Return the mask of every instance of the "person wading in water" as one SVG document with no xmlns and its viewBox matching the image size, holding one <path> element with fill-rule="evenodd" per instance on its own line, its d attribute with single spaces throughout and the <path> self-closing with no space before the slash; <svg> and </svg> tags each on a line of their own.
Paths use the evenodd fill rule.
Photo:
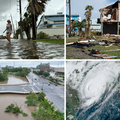
<svg viewBox="0 0 120 120">
<path fill-rule="evenodd" d="M 4 32 L 3 33 L 6 31 L 8 31 L 6 33 L 6 37 L 10 44 L 10 41 L 11 43 L 10 37 L 13 32 L 11 22 L 10 20 L 7 20 L 8 23 Z"/>
</svg>

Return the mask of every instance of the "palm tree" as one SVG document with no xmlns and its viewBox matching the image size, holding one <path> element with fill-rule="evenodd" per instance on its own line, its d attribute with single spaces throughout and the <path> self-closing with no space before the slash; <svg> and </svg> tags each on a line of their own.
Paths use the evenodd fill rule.
<svg viewBox="0 0 120 120">
<path fill-rule="evenodd" d="M 92 14 L 92 12 L 91 11 L 95 8 L 91 7 L 93 6 L 87 5 L 85 9 L 86 10 L 88 11 L 85 12 L 86 20 L 86 25 L 88 22 L 88 26 L 89 36 L 91 33 L 90 26 L 91 26 L 90 22 Z"/>
<path fill-rule="evenodd" d="M 73 27 L 77 27 L 79 32 L 79 36 L 81 36 L 82 28 L 84 28 L 86 26 L 85 21 L 86 23 L 85 19 L 80 22 L 78 21 L 74 21 L 73 25 L 75 26 Z"/>
<path fill-rule="evenodd" d="M 27 8 L 28 13 L 31 13 L 32 15 L 32 27 L 33 35 L 33 39 L 36 39 L 36 24 L 38 16 L 42 14 L 45 10 L 45 6 L 49 0 L 39 0 L 39 3 L 38 0 L 28 0 L 29 4 L 29 6 Z"/>
<path fill-rule="evenodd" d="M 32 18 L 30 13 L 29 15 L 26 11 L 24 14 L 24 19 L 23 20 L 18 22 L 19 26 L 21 26 L 23 31 L 25 31 L 28 41 L 29 40 L 31 39 L 30 31 L 32 24 L 31 25 L 32 21 Z M 19 32 L 19 31 L 18 30 L 18 32 Z"/>
</svg>

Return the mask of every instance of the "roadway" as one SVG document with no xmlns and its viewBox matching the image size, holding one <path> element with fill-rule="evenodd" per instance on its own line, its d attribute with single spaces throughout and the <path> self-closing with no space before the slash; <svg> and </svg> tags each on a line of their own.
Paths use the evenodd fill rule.
<svg viewBox="0 0 120 120">
<path fill-rule="evenodd" d="M 6 91 L 7 93 L 7 91 L 16 92 L 31 92 L 29 91 L 36 92 L 41 92 L 43 91 L 46 95 L 47 98 L 55 105 L 56 109 L 61 110 L 59 111 L 64 112 L 64 88 L 60 86 L 56 86 L 52 84 L 51 83 L 49 87 L 49 81 L 44 79 L 44 78 L 38 76 L 31 72 L 28 74 L 28 78 L 32 80 L 32 83 L 31 84 L 19 85 L 1 85 L 0 88 L 0 92 Z"/>
<path fill-rule="evenodd" d="M 57 109 L 61 111 L 62 112 L 64 112 L 64 88 L 60 86 L 56 86 L 52 84 L 51 83 L 49 87 L 48 83 L 49 85 L 49 81 L 44 79 L 44 78 L 38 76 L 31 72 L 28 76 L 31 80 L 32 78 L 34 88 L 37 89 L 38 89 L 44 92 L 49 100 L 52 102 L 53 102 Z M 43 90 L 40 89 L 44 88 L 43 89 Z M 36 79 L 38 80 L 35 80 Z"/>
</svg>

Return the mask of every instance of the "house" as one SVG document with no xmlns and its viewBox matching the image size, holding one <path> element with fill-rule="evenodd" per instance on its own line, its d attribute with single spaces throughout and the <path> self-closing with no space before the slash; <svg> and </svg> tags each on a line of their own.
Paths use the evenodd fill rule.
<svg viewBox="0 0 120 120">
<path fill-rule="evenodd" d="M 120 29 L 119 25 L 120 27 L 119 21 L 120 23 L 120 0 L 119 0 L 113 4 L 99 10 L 100 11 L 100 15 L 101 29 L 101 33 L 104 34 L 109 34 L 107 33 L 112 34 L 118 34 L 119 35 L 120 34 L 120 30 L 118 29 Z"/>
<path fill-rule="evenodd" d="M 43 15 L 40 19 L 40 21 L 37 27 L 37 34 L 42 31 L 43 32 L 50 35 L 50 36 L 57 35 L 64 35 L 64 14 L 60 13 L 55 14 L 57 15 Z"/>
<path fill-rule="evenodd" d="M 92 19 L 91 22 L 91 27 L 92 31 L 101 31 L 101 24 L 96 22 L 99 20 L 97 19 Z"/>
</svg>

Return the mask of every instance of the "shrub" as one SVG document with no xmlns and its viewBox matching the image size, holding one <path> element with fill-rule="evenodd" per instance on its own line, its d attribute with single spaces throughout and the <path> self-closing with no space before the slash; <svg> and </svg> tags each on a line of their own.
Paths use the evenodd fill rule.
<svg viewBox="0 0 120 120">
<path fill-rule="evenodd" d="M 44 92 L 42 92 L 38 94 L 38 101 L 41 101 L 39 102 L 44 101 L 44 97 L 46 96 Z"/>
<path fill-rule="evenodd" d="M 49 39 L 49 35 L 41 31 L 38 35 L 37 33 L 37 39 Z"/>
<path fill-rule="evenodd" d="M 17 113 L 20 112 L 20 108 L 17 106 L 13 108 L 13 113 Z"/>
<path fill-rule="evenodd" d="M 44 77 L 47 77 L 51 74 L 49 72 L 45 72 L 43 73 Z"/>
<path fill-rule="evenodd" d="M 24 102 L 29 106 L 37 106 L 38 100 L 38 98 L 36 94 L 32 92 L 31 91 L 27 97 L 26 96 L 27 101 Z"/>
<path fill-rule="evenodd" d="M 3 81 L 8 80 L 8 77 L 6 73 L 4 73 L 0 72 L 0 81 Z"/>
<path fill-rule="evenodd" d="M 5 110 L 5 112 L 11 112 L 13 110 L 14 106 L 14 104 L 12 104 L 8 106 Z"/>
<path fill-rule="evenodd" d="M 94 34 L 92 35 L 101 35 L 101 32 L 97 31 L 94 31 L 90 32 Z"/>
<path fill-rule="evenodd" d="M 25 117 L 29 115 L 25 113 L 24 113 L 22 109 L 20 112 L 20 108 L 18 106 L 14 107 L 16 105 L 12 104 L 8 106 L 5 110 L 5 112 L 9 112 L 13 111 L 11 112 L 15 114 L 16 112 L 17 114 L 20 113 Z"/>
<path fill-rule="evenodd" d="M 54 105 L 53 107 L 53 103 L 49 101 L 46 99 L 44 101 L 43 100 L 39 106 L 39 108 L 37 111 L 36 108 L 34 112 L 32 112 L 32 117 L 36 118 L 34 119 L 37 120 L 64 120 L 64 113 L 62 113 L 59 111 L 57 110 L 56 112 Z"/>
<path fill-rule="evenodd" d="M 43 69 L 42 71 L 41 69 L 39 72 L 39 75 L 43 75 L 44 73 Z"/>
</svg>

